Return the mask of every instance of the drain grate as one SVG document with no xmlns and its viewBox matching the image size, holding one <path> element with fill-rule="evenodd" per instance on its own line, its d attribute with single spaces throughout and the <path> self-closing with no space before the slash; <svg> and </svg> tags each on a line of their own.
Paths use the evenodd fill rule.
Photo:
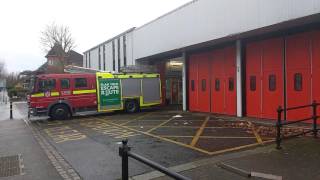
<svg viewBox="0 0 320 180">
<path fill-rule="evenodd" d="M 22 173 L 22 162 L 21 155 L 12 155 L 14 156 L 10 156 L 0 157 L 0 177 L 8 177 L 16 175 L 21 175 Z"/>
</svg>

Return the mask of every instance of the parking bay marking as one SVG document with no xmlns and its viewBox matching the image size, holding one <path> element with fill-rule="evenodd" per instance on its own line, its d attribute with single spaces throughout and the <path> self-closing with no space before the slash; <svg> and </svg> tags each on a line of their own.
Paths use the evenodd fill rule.
<svg viewBox="0 0 320 180">
<path fill-rule="evenodd" d="M 115 126 L 111 125 L 104 120 L 102 121 L 101 119 L 97 119 L 97 121 L 81 122 L 80 125 L 86 127 L 103 134 L 108 135 L 117 139 L 131 137 L 139 135 L 138 133 L 126 130 Z"/>
<path fill-rule="evenodd" d="M 124 123 L 123 123 L 119 125 L 124 125 L 134 121 L 139 120 L 150 115 L 154 113 L 155 112 L 151 112 L 144 114 L 135 118 L 132 120 L 130 120 Z"/>
<path fill-rule="evenodd" d="M 45 133 L 51 138 L 52 138 L 55 143 L 60 143 L 70 141 L 80 140 L 86 138 L 86 135 L 85 135 L 78 131 L 68 126 L 64 126 L 60 127 L 53 127 L 45 129 L 44 130 Z"/>
<path fill-rule="evenodd" d="M 204 128 L 205 130 L 206 125 L 210 118 L 210 116 L 207 116 L 205 120 L 202 124 L 201 126 L 198 130 L 196 134 L 192 140 L 193 141 L 189 144 L 194 147 L 198 141 L 200 137 L 200 136 L 203 132 Z"/>
<path fill-rule="evenodd" d="M 120 125 L 110 122 L 108 122 L 109 124 L 122 128 L 127 129 L 131 131 L 135 132 L 149 136 L 160 139 L 161 140 L 169 142 L 185 147 L 187 147 L 194 150 L 204 153 L 208 155 L 210 155 L 210 152 L 196 147 L 193 147 L 187 144 L 182 143 L 166 138 L 164 138 L 160 136 L 155 135 L 150 133 L 137 130 L 133 129 L 129 127 Z"/>
<path fill-rule="evenodd" d="M 177 117 L 171 117 L 171 118 L 165 121 L 151 129 L 146 132 L 149 133 L 153 131 L 167 123 L 172 120 L 176 118 Z"/>
<path fill-rule="evenodd" d="M 246 148 L 253 147 L 260 145 L 262 144 L 258 143 L 257 143 L 240 146 L 234 147 L 212 152 L 187 144 L 180 142 L 175 141 L 171 139 L 152 134 L 151 133 L 138 130 L 128 127 L 130 126 L 125 126 L 111 122 L 110 121 L 110 120 L 95 118 L 99 120 L 103 120 L 107 121 L 107 123 L 112 125 L 116 127 L 122 128 L 138 133 L 152 137 L 165 141 L 169 142 L 185 147 L 201 152 L 208 155 L 215 155 L 228 152 L 234 151 Z M 162 125 L 172 120 L 172 118 L 164 122 L 153 128 L 154 129 L 158 129 L 156 128 L 162 127 Z M 268 141 L 264 141 L 264 143 L 267 143 L 275 141 L 273 140 L 266 140 Z"/>
</svg>

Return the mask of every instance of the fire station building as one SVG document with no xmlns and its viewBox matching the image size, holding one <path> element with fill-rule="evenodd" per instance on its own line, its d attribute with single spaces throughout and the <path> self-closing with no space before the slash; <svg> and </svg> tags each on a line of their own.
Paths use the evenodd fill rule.
<svg viewBox="0 0 320 180">
<path fill-rule="evenodd" d="M 112 71 L 118 71 L 117 67 L 132 64 L 146 64 L 156 66 L 161 75 L 163 98 L 172 104 L 183 104 L 183 109 L 196 112 L 204 112 L 231 115 L 240 117 L 245 116 L 257 118 L 276 119 L 276 110 L 278 106 L 288 107 L 311 104 L 314 99 L 320 102 L 320 0 L 315 0 L 194 0 L 140 27 L 131 29 L 120 35 L 85 52 L 83 64 L 87 67 Z M 305 117 L 309 110 L 300 110 L 287 113 L 287 119 L 297 119 Z"/>
</svg>

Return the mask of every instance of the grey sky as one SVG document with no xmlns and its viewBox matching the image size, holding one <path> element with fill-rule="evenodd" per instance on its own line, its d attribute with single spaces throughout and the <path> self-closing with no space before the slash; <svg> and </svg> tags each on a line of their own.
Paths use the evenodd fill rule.
<svg viewBox="0 0 320 180">
<path fill-rule="evenodd" d="M 46 25 L 54 22 L 69 26 L 77 45 L 75 50 L 80 53 L 132 27 L 138 27 L 162 15 L 167 12 L 176 8 L 192 0 L 53 0 L 1 0 L 0 5 L 0 21 L 1 25 L 0 32 L 0 61 L 5 61 L 8 71 L 20 71 L 28 69 L 34 70 L 45 62 L 44 53 L 39 43 L 40 33 Z"/>
</svg>

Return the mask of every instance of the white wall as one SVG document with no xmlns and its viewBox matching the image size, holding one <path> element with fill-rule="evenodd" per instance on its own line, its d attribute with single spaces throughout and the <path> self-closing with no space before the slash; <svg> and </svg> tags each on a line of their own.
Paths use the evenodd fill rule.
<svg viewBox="0 0 320 180">
<path fill-rule="evenodd" d="M 95 69 L 99 69 L 98 62 L 98 48 L 95 49 L 91 51 L 90 52 L 90 62 L 91 60 L 90 68 Z"/>
<path fill-rule="evenodd" d="M 107 43 L 106 45 L 105 43 L 106 53 L 106 71 L 111 71 L 113 70 L 112 57 L 112 43 Z"/>
<path fill-rule="evenodd" d="M 134 64 L 133 53 L 133 34 L 132 32 L 127 34 L 126 35 L 126 45 L 127 51 L 126 49 L 127 59 L 127 65 L 134 65 L 135 63 Z"/>
<path fill-rule="evenodd" d="M 320 0 L 196 0 L 185 6 L 143 26 L 134 30 L 133 43 L 133 50 L 134 54 L 133 59 L 137 59 L 164 52 L 224 37 L 235 34 L 252 30 L 309 15 L 320 13 Z"/>
</svg>

